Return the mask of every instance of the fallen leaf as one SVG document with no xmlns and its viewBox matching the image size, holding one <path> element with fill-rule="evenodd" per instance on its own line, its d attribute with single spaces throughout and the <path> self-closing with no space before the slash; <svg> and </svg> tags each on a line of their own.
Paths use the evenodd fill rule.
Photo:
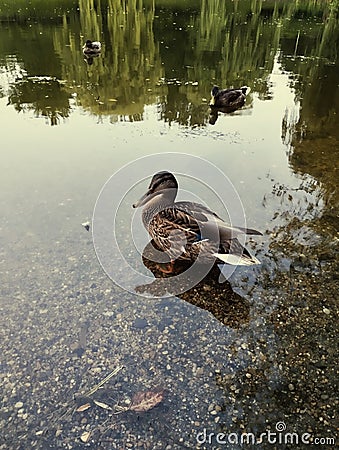
<svg viewBox="0 0 339 450">
<path fill-rule="evenodd" d="M 88 433 L 87 431 L 85 432 L 81 435 L 80 440 L 85 443 L 87 443 L 89 440 L 91 434 L 90 430 Z"/>
<path fill-rule="evenodd" d="M 108 409 L 111 410 L 112 408 L 108 405 L 104 403 L 94 400 L 92 401 L 98 406 L 104 409 Z"/>
<path fill-rule="evenodd" d="M 164 389 L 157 391 L 147 391 L 141 392 L 143 391 L 137 393 L 133 396 L 131 405 L 129 409 L 133 411 L 140 412 L 144 412 L 149 410 L 153 408 L 159 404 L 163 400 L 164 394 Z"/>
<path fill-rule="evenodd" d="M 76 409 L 77 412 L 81 412 L 86 410 L 90 408 L 91 406 L 91 404 L 89 403 L 85 403 L 87 404 L 84 404 L 80 406 Z"/>
</svg>

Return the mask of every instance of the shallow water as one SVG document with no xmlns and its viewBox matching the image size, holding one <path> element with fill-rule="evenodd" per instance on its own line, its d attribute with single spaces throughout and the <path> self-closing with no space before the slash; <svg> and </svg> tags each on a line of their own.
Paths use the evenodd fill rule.
<svg viewBox="0 0 339 450">
<path fill-rule="evenodd" d="M 1 384 L 3 392 L 0 448 L 157 448 L 161 449 L 192 448 L 241 448 L 240 435 L 281 431 L 280 442 L 250 442 L 245 448 L 306 448 L 301 435 L 310 433 L 309 440 L 334 449 L 336 393 L 336 338 L 338 174 L 338 11 L 328 2 L 230 2 L 180 1 L 100 2 L 32 2 L 29 8 L 20 1 L 0 2 L 0 110 L 2 162 L 0 200 L 2 214 L 0 255 L 1 271 Z M 183 199 L 191 192 L 222 214 L 222 206 L 215 193 L 185 175 L 192 167 L 181 159 L 183 153 L 206 160 L 225 174 L 240 199 L 248 225 L 264 233 L 246 244 L 263 264 L 250 268 L 237 268 L 227 283 L 220 284 L 210 277 L 183 294 L 160 299 L 142 297 L 122 289 L 108 278 L 96 257 L 91 236 L 80 224 L 91 219 L 101 188 L 115 172 L 136 159 L 160 153 L 159 162 L 178 173 Z M 136 248 L 129 237 L 133 210 L 129 206 L 143 193 L 149 180 L 142 180 L 145 167 L 134 165 L 130 191 L 119 211 L 117 229 L 125 256 L 132 266 L 151 277 L 151 272 L 143 267 L 140 252 L 147 236 L 133 218 L 135 238 L 141 247 Z M 229 115 L 220 113 L 214 126 L 209 123 L 209 97 L 213 83 L 224 87 L 249 85 L 250 90 L 245 107 Z M 146 412 L 125 411 L 115 416 L 116 404 L 127 408 L 136 392 L 167 389 L 161 404 Z M 80 48 L 88 37 L 102 41 L 103 53 L 88 64 Z M 108 261 L 118 283 L 125 279 L 134 287 L 141 283 L 113 260 Z M 97 392 L 83 399 L 84 394 L 120 365 L 124 367 Z M 231 192 L 218 192 L 233 215 Z M 286 444 L 284 431 L 297 434 L 298 443 Z M 74 412 L 75 406 L 90 402 L 87 411 Z M 86 432 L 91 432 L 86 445 L 79 438 Z M 93 403 L 93 399 L 110 406 L 112 411 Z M 149 164 L 147 177 L 154 173 L 155 165 Z M 159 293 L 159 284 L 152 284 L 153 293 Z M 178 153 L 177 161 L 166 153 Z"/>
</svg>

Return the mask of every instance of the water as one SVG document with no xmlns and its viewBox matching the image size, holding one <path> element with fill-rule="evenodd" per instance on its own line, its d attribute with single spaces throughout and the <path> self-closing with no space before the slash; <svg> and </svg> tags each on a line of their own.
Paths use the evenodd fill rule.
<svg viewBox="0 0 339 450">
<path fill-rule="evenodd" d="M 80 436 L 91 431 L 87 445 L 93 448 L 189 448 L 242 448 L 235 435 L 226 443 L 218 442 L 215 434 L 276 432 L 276 423 L 285 422 L 286 430 L 299 436 L 292 448 L 305 448 L 300 435 L 310 433 L 310 439 L 334 437 L 336 300 L 338 288 L 336 265 L 338 195 L 337 186 L 338 146 L 338 32 L 336 3 L 307 1 L 295 2 L 162 1 L 80 2 L 0 2 L 0 30 L 1 214 L 1 373 L 2 399 L 0 448 L 84 448 Z M 262 263 L 258 268 L 238 268 L 228 282 L 220 285 L 210 277 L 186 293 L 163 299 L 148 299 L 121 289 L 106 276 L 96 257 L 90 235 L 80 224 L 90 219 L 101 188 L 113 173 L 139 157 L 169 152 L 204 158 L 225 173 L 241 198 L 248 225 L 265 233 L 246 244 Z M 220 113 L 214 126 L 209 123 L 209 97 L 213 83 L 223 87 L 248 85 L 251 89 L 245 107 L 228 116 Z M 132 190 L 120 213 L 122 242 L 129 261 L 149 275 L 129 238 L 129 222 L 134 212 L 128 206 L 146 189 L 147 179 Z M 127 411 L 115 416 L 116 404 L 127 408 L 136 392 L 167 388 L 160 405 L 146 412 Z M 179 184 L 221 213 L 215 195 L 181 175 Z M 102 41 L 103 53 L 90 64 L 84 61 L 81 48 L 87 37 Z M 98 391 L 84 400 L 83 395 L 120 365 L 125 367 Z M 78 406 L 89 401 L 90 409 L 74 413 L 76 395 Z M 93 403 L 93 399 L 111 406 L 112 412 Z M 118 274 L 120 267 L 112 260 L 110 268 Z M 323 441 L 325 448 L 335 448 L 332 441 Z M 259 448 L 273 448 L 266 439 Z M 134 171 L 135 180 L 141 179 L 141 169 Z M 185 173 L 185 166 L 178 164 L 177 173 Z M 279 448 L 290 448 L 282 439 Z"/>
</svg>

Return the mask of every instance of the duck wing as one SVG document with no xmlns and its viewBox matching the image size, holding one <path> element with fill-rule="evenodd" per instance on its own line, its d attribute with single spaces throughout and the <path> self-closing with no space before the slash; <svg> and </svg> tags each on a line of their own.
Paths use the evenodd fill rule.
<svg viewBox="0 0 339 450">
<path fill-rule="evenodd" d="M 175 208 L 165 208 L 153 217 L 148 227 L 149 233 L 158 246 L 163 250 L 169 254 L 172 259 L 176 259 L 184 254 L 189 246 L 196 242 L 199 242 L 202 238 L 198 221 L 191 215 L 185 211 Z"/>
<path fill-rule="evenodd" d="M 225 263 L 235 265 L 246 265 L 259 264 L 261 263 L 246 250 L 235 237 L 244 234 L 251 234 L 262 235 L 256 230 L 239 227 L 233 227 L 229 226 L 215 213 L 203 205 L 191 202 L 177 202 L 173 208 L 166 208 L 154 216 L 151 221 L 148 228 L 151 236 L 158 246 L 169 255 L 171 259 L 190 259 L 199 257 L 202 262 L 206 262 L 215 257 Z M 216 230 L 219 230 L 219 240 L 216 236 Z"/>
<path fill-rule="evenodd" d="M 242 95 L 246 95 L 247 91 L 251 91 L 250 90 L 247 86 L 242 86 L 244 87 L 236 88 L 231 88 L 220 90 L 217 95 L 222 95 L 220 96 L 227 95 L 233 95 L 233 94 L 237 96 Z"/>
<path fill-rule="evenodd" d="M 175 208 L 180 210 L 184 212 L 196 220 L 200 230 L 205 230 L 206 234 L 210 229 L 215 235 L 215 227 L 217 226 L 219 230 L 220 234 L 220 239 L 223 241 L 234 238 L 242 234 L 255 235 L 262 235 L 262 233 L 254 229 L 229 225 L 225 223 L 223 219 L 214 212 L 207 207 L 201 204 L 193 202 L 175 202 Z"/>
<path fill-rule="evenodd" d="M 220 220 L 222 220 L 218 215 L 207 207 L 201 204 L 193 202 L 186 202 L 182 201 L 184 202 L 176 202 L 175 204 L 175 208 L 182 211 L 196 219 L 197 221 L 206 222 L 208 221 L 209 216 L 212 216 L 211 215 Z"/>
<path fill-rule="evenodd" d="M 228 92 L 222 92 L 219 94 L 221 99 L 228 102 L 230 105 L 236 102 L 240 99 L 244 99 L 245 97 L 241 90 L 232 90 Z"/>
</svg>

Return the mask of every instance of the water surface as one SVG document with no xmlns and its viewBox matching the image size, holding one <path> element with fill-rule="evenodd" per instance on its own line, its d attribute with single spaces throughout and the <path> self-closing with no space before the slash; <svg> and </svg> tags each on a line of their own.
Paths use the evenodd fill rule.
<svg viewBox="0 0 339 450">
<path fill-rule="evenodd" d="M 0 71 L 1 175 L 0 203 L 2 214 L 0 258 L 1 266 L 2 354 L 0 375 L 3 392 L 1 448 L 82 448 L 81 435 L 91 432 L 87 445 L 93 448 L 242 448 L 235 438 L 226 445 L 205 437 L 204 428 L 210 433 L 276 432 L 276 423 L 285 422 L 287 432 L 310 433 L 311 438 L 334 438 L 336 301 L 338 286 L 336 267 L 338 197 L 338 12 L 336 2 L 182 1 L 66 2 L 18 1 L 0 1 Z M 122 290 L 108 279 L 96 258 L 90 236 L 80 224 L 91 218 L 94 204 L 104 183 L 117 169 L 141 156 L 169 152 L 187 153 L 207 159 L 227 175 L 241 198 L 248 225 L 265 233 L 247 245 L 263 263 L 258 267 L 236 270 L 229 282 L 218 286 L 210 279 L 180 297 L 150 300 Z M 248 85 L 251 89 L 245 107 L 229 115 L 220 113 L 214 126 L 209 123 L 209 97 L 213 84 L 224 87 Z M 93 398 L 111 406 L 127 406 L 136 392 L 166 388 L 166 394 L 159 406 L 145 413 L 128 412 L 115 416 L 92 402 Z M 83 395 L 120 365 L 125 367 L 90 399 L 90 409 L 63 416 L 74 409 L 74 396 Z M 103 42 L 101 56 L 85 62 L 80 48 L 87 37 Z M 207 193 L 203 199 L 215 208 L 214 198 Z M 265 440 L 259 448 L 274 448 Z M 324 441 L 324 448 L 334 448 L 333 443 Z M 126 208 L 126 222 L 133 212 Z M 306 448 L 299 441 L 293 448 Z M 282 442 L 279 448 L 292 448 Z"/>
</svg>

